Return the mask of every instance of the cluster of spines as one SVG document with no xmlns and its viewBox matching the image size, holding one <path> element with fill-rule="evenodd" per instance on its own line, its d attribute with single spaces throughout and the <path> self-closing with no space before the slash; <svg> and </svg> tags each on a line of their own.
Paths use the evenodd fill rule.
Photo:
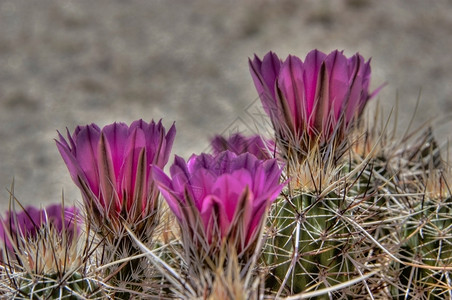
<svg viewBox="0 0 452 300">
<path fill-rule="evenodd" d="M 164 204 L 155 206 L 155 213 L 148 216 L 136 212 L 137 222 L 130 222 L 123 214 L 128 202 L 126 195 L 107 189 L 109 181 L 102 187 L 116 196 L 116 200 L 90 193 L 87 179 L 81 180 L 83 172 L 75 167 L 77 158 L 75 149 L 63 151 L 66 163 L 73 164 L 70 168 L 71 174 L 85 192 L 86 203 L 111 203 L 103 208 L 113 216 L 114 226 L 103 223 L 99 210 L 85 205 L 86 237 L 79 240 L 84 258 L 71 265 L 70 271 L 38 271 L 30 267 L 30 262 L 18 256 L 2 264 L 1 294 L 18 298 L 133 298 L 160 297 L 226 299 L 246 299 L 272 297 L 331 299 L 408 298 L 432 299 L 452 297 L 452 279 L 449 273 L 452 269 L 452 202 L 448 164 L 441 161 L 440 150 L 429 129 L 418 135 L 407 135 L 398 141 L 382 132 L 376 133 L 373 129 L 362 133 L 350 112 L 346 124 L 344 112 L 338 119 L 313 104 L 313 109 L 324 122 L 311 124 L 310 118 L 297 122 L 312 131 L 297 136 L 298 131 L 284 123 L 294 107 L 287 107 L 284 102 L 291 95 L 287 89 L 273 95 L 279 102 L 275 107 L 268 96 L 264 105 L 276 130 L 276 141 L 270 144 L 273 151 L 263 159 L 278 155 L 285 165 L 286 171 L 281 181 L 288 183 L 278 199 L 268 207 L 268 217 L 256 240 L 250 245 L 251 253 L 237 252 L 235 241 L 229 237 L 241 236 L 236 231 L 222 238 L 216 236 L 220 231 L 218 222 L 212 227 L 190 220 L 175 229 L 176 221 Z M 328 77 L 341 75 L 333 66 L 342 53 L 336 51 L 320 68 L 320 84 L 314 95 L 328 98 Z M 115 143 L 107 146 L 105 136 L 117 136 L 106 129 L 101 135 L 99 169 L 109 174 L 108 179 L 114 180 L 115 165 L 108 161 Z M 249 140 L 236 137 L 235 141 L 254 143 L 243 147 L 233 147 L 238 151 L 254 151 L 267 143 L 253 137 Z M 135 172 L 142 175 L 150 171 L 141 150 Z M 354 81 L 360 74 L 359 54 L 345 62 L 354 66 Z M 67 251 L 54 252 L 54 265 L 58 265 L 61 258 Z M 191 203 L 186 216 L 201 216 Z M 370 70 L 367 62 L 365 70 L 363 87 L 367 87 Z M 37 242 L 51 247 L 50 233 Z M 299 65 L 291 57 L 280 68 Z M 239 208 L 233 222 L 241 222 L 244 211 Z M 130 143 L 130 137 L 137 138 L 135 131 L 123 136 L 125 143 Z M 285 109 L 284 119 L 273 112 L 281 106 Z M 253 71 L 258 73 L 262 62 L 255 58 Z M 258 76 L 254 78 L 259 85 L 266 85 L 268 80 Z M 70 144 L 60 143 L 60 149 L 70 148 L 76 144 L 72 139 Z M 360 112 L 371 95 L 363 94 Z M 146 131 L 147 125 L 141 121 L 134 126 Z M 109 206 L 121 202 L 125 205 L 114 210 Z M 40 251 L 55 251 L 50 247 L 36 251 L 36 262 Z M 131 191 L 144 191 L 143 186 L 138 184 Z M 295 85 L 298 74 L 288 74 Z M 218 239 L 207 240 L 207 230 Z M 169 145 L 175 136 L 171 133 L 167 138 Z M 51 233 L 52 227 L 44 227 L 43 232 Z M 21 245 L 31 243 L 22 237 Z M 193 195 L 184 196 L 192 202 Z M 333 121 L 338 124 L 330 131 Z M 225 139 L 221 145 L 228 148 Z M 273 62 L 280 61 L 271 55 Z M 248 189 L 243 195 L 249 197 Z M 331 67 L 336 71 L 326 72 Z"/>
</svg>

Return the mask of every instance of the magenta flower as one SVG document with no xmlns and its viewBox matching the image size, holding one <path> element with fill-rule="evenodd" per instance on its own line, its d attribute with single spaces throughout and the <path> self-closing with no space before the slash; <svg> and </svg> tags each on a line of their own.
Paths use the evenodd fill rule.
<svg viewBox="0 0 452 300">
<path fill-rule="evenodd" d="M 21 243 L 24 240 L 32 239 L 36 238 L 40 229 L 45 225 L 51 225 L 60 235 L 64 227 L 69 243 L 72 239 L 72 237 L 78 236 L 79 232 L 78 223 L 80 223 L 78 217 L 78 209 L 75 207 L 64 207 L 64 213 L 62 205 L 58 204 L 54 204 L 42 209 L 38 209 L 32 206 L 25 207 L 23 212 L 17 213 L 14 211 L 8 211 L 5 218 L 0 221 L 0 236 L 3 240 L 8 250 L 13 250 L 13 244 Z"/>
<path fill-rule="evenodd" d="M 193 241 L 202 236 L 211 245 L 221 242 L 223 238 L 233 242 L 239 253 L 246 250 L 256 240 L 262 225 L 266 208 L 276 199 L 284 185 L 279 183 L 281 171 L 275 159 L 263 161 L 248 153 L 237 156 L 228 150 L 217 155 L 202 154 L 198 156 L 194 155 L 186 162 L 177 155 L 173 164 L 170 169 L 172 180 L 156 167 L 155 174 L 161 192 L 171 209 L 178 219 L 182 232 L 189 232 Z M 198 232 L 201 227 L 202 233 Z"/>
<path fill-rule="evenodd" d="M 265 110 L 269 116 L 280 139 L 287 144 L 294 140 L 299 143 L 309 141 L 318 141 L 320 145 L 328 143 L 334 138 L 342 140 L 356 117 L 360 115 L 369 99 L 376 94 L 378 90 L 371 94 L 368 93 L 371 72 L 370 61 L 365 62 L 363 57 L 358 54 L 348 58 L 341 52 L 336 50 L 327 55 L 317 50 L 309 52 L 303 63 L 298 57 L 290 55 L 285 61 L 280 60 L 276 54 L 269 52 L 262 60 L 256 56 L 249 63 L 251 74 Z M 309 149 L 309 145 L 291 145 L 305 150 Z"/>
<path fill-rule="evenodd" d="M 274 142 L 270 140 L 266 140 L 262 137 L 258 135 L 247 137 L 239 133 L 235 133 L 228 137 L 228 138 L 218 135 L 213 138 L 211 142 L 213 149 L 214 154 L 218 154 L 221 152 L 228 150 L 238 155 L 245 153 L 250 153 L 254 155 L 259 159 L 265 160 L 266 159 L 271 159 L 274 155 L 275 147 Z"/>
<path fill-rule="evenodd" d="M 152 220 L 151 216 L 156 213 L 158 192 L 151 175 L 151 164 L 163 168 L 168 160 L 176 132 L 174 123 L 166 135 L 165 130 L 160 120 L 157 124 L 153 121 L 149 124 L 141 120 L 133 122 L 129 127 L 123 123 L 114 123 L 101 129 L 95 124 L 77 127 L 71 137 L 68 131 L 67 142 L 59 133 L 59 139 L 56 143 L 74 181 L 81 190 L 87 208 L 97 220 L 99 225 L 106 225 L 111 224 L 115 228 L 119 228 L 121 219 L 128 221 L 132 225 L 141 220 Z"/>
</svg>

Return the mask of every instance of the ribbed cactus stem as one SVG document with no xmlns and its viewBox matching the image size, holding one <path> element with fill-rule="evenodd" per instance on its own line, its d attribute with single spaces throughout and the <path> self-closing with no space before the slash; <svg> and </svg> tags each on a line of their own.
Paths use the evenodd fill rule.
<svg viewBox="0 0 452 300">
<path fill-rule="evenodd" d="M 452 247 L 451 243 L 452 217 L 452 200 L 450 197 L 436 201 L 427 198 L 421 201 L 413 208 L 413 213 L 408 216 L 402 238 L 406 237 L 402 242 L 400 254 L 404 261 L 412 262 L 420 267 L 409 266 L 404 267 L 400 275 L 400 282 L 403 287 L 400 291 L 394 291 L 397 296 L 401 299 L 407 295 L 413 296 L 416 295 L 424 297 L 427 299 L 437 299 L 437 297 L 450 297 L 451 285 L 447 280 L 450 275 L 446 269 L 443 271 L 436 271 L 428 268 L 428 266 L 437 267 L 446 267 L 452 265 Z"/>
<path fill-rule="evenodd" d="M 26 275 L 20 279 L 20 284 L 18 290 L 17 288 L 15 299 L 74 299 L 87 298 L 91 299 L 100 298 L 102 295 L 99 287 L 96 282 L 83 276 L 82 274 L 76 272 L 64 279 L 58 274 L 51 274 L 42 276 L 42 279 L 35 276 Z"/>
<path fill-rule="evenodd" d="M 314 288 L 324 287 L 349 280 L 354 269 L 351 263 L 347 261 L 343 255 L 344 246 L 349 234 L 346 227 L 340 224 L 340 219 L 336 213 L 340 207 L 340 199 L 333 193 L 327 198 L 319 198 L 315 195 L 305 193 L 292 198 L 290 202 L 282 201 L 281 208 L 277 208 L 279 213 L 276 217 L 274 225 L 278 228 L 277 236 L 273 238 L 267 252 L 267 262 L 276 266 L 272 272 L 274 278 L 269 279 L 269 285 L 281 288 L 282 283 L 290 293 L 299 293 Z"/>
</svg>

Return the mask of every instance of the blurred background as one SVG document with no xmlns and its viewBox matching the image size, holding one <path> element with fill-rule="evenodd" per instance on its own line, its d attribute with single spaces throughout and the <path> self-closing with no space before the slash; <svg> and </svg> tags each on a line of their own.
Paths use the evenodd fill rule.
<svg viewBox="0 0 452 300">
<path fill-rule="evenodd" d="M 186 157 L 206 149 L 210 137 L 237 127 L 247 126 L 250 108 L 258 104 L 257 95 L 248 70 L 247 60 L 255 53 L 261 57 L 271 49 L 284 59 L 289 53 L 303 58 L 310 50 L 317 48 L 325 52 L 340 48 L 348 56 L 358 52 L 366 58 L 372 57 L 372 90 L 384 83 L 388 84 L 367 109 L 373 110 L 378 100 L 387 114 L 399 98 L 399 127 L 402 132 L 412 115 L 420 92 L 420 103 L 415 125 L 432 119 L 437 137 L 441 144 L 451 137 L 452 87 L 452 2 L 447 0 L 340 0 L 218 1 L 196 0 L 192 1 L 104 0 L 0 0 L 0 203 L 3 210 L 8 204 L 10 186 L 14 178 L 16 197 L 25 204 L 59 202 L 64 191 L 66 203 L 77 201 L 80 197 L 55 146 L 56 130 L 64 132 L 66 127 L 71 131 L 79 124 L 95 123 L 101 126 L 117 121 L 129 122 L 142 118 L 147 121 L 162 118 L 167 128 L 176 120 L 177 132 L 173 153 Z"/>
</svg>

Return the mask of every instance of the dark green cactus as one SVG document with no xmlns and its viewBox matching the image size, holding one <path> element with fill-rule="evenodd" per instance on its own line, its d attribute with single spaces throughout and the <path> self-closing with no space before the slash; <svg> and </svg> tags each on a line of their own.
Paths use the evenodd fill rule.
<svg viewBox="0 0 452 300">
<path fill-rule="evenodd" d="M 288 295 L 326 288 L 352 280 L 375 269 L 374 264 L 378 257 L 372 254 L 374 247 L 371 240 L 361 231 L 367 230 L 372 235 L 377 232 L 373 226 L 367 226 L 366 222 L 375 214 L 374 210 L 368 208 L 374 206 L 372 202 L 379 201 L 365 194 L 367 190 L 362 191 L 356 191 L 356 182 L 351 174 L 345 166 L 336 174 L 340 178 L 325 187 L 323 191 L 313 192 L 292 192 L 293 196 L 288 195 L 275 204 L 270 217 L 270 230 L 273 234 L 268 242 L 265 254 L 265 262 L 269 265 L 271 270 L 267 285 L 276 292 L 284 295 Z M 324 295 L 325 300 L 331 296 L 335 298 L 344 296 L 355 297 L 367 292 L 364 283 Z M 356 228 L 355 223 L 361 224 L 362 230 Z M 360 166 L 368 167 L 364 164 Z"/>
<path fill-rule="evenodd" d="M 27 275 L 17 279 L 17 288 L 11 297 L 15 299 L 101 299 L 105 296 L 96 281 L 87 278 L 79 273 L 75 272 L 69 276 L 63 277 L 58 274 L 45 275 L 40 278 L 35 275 L 33 276 Z"/>
</svg>

